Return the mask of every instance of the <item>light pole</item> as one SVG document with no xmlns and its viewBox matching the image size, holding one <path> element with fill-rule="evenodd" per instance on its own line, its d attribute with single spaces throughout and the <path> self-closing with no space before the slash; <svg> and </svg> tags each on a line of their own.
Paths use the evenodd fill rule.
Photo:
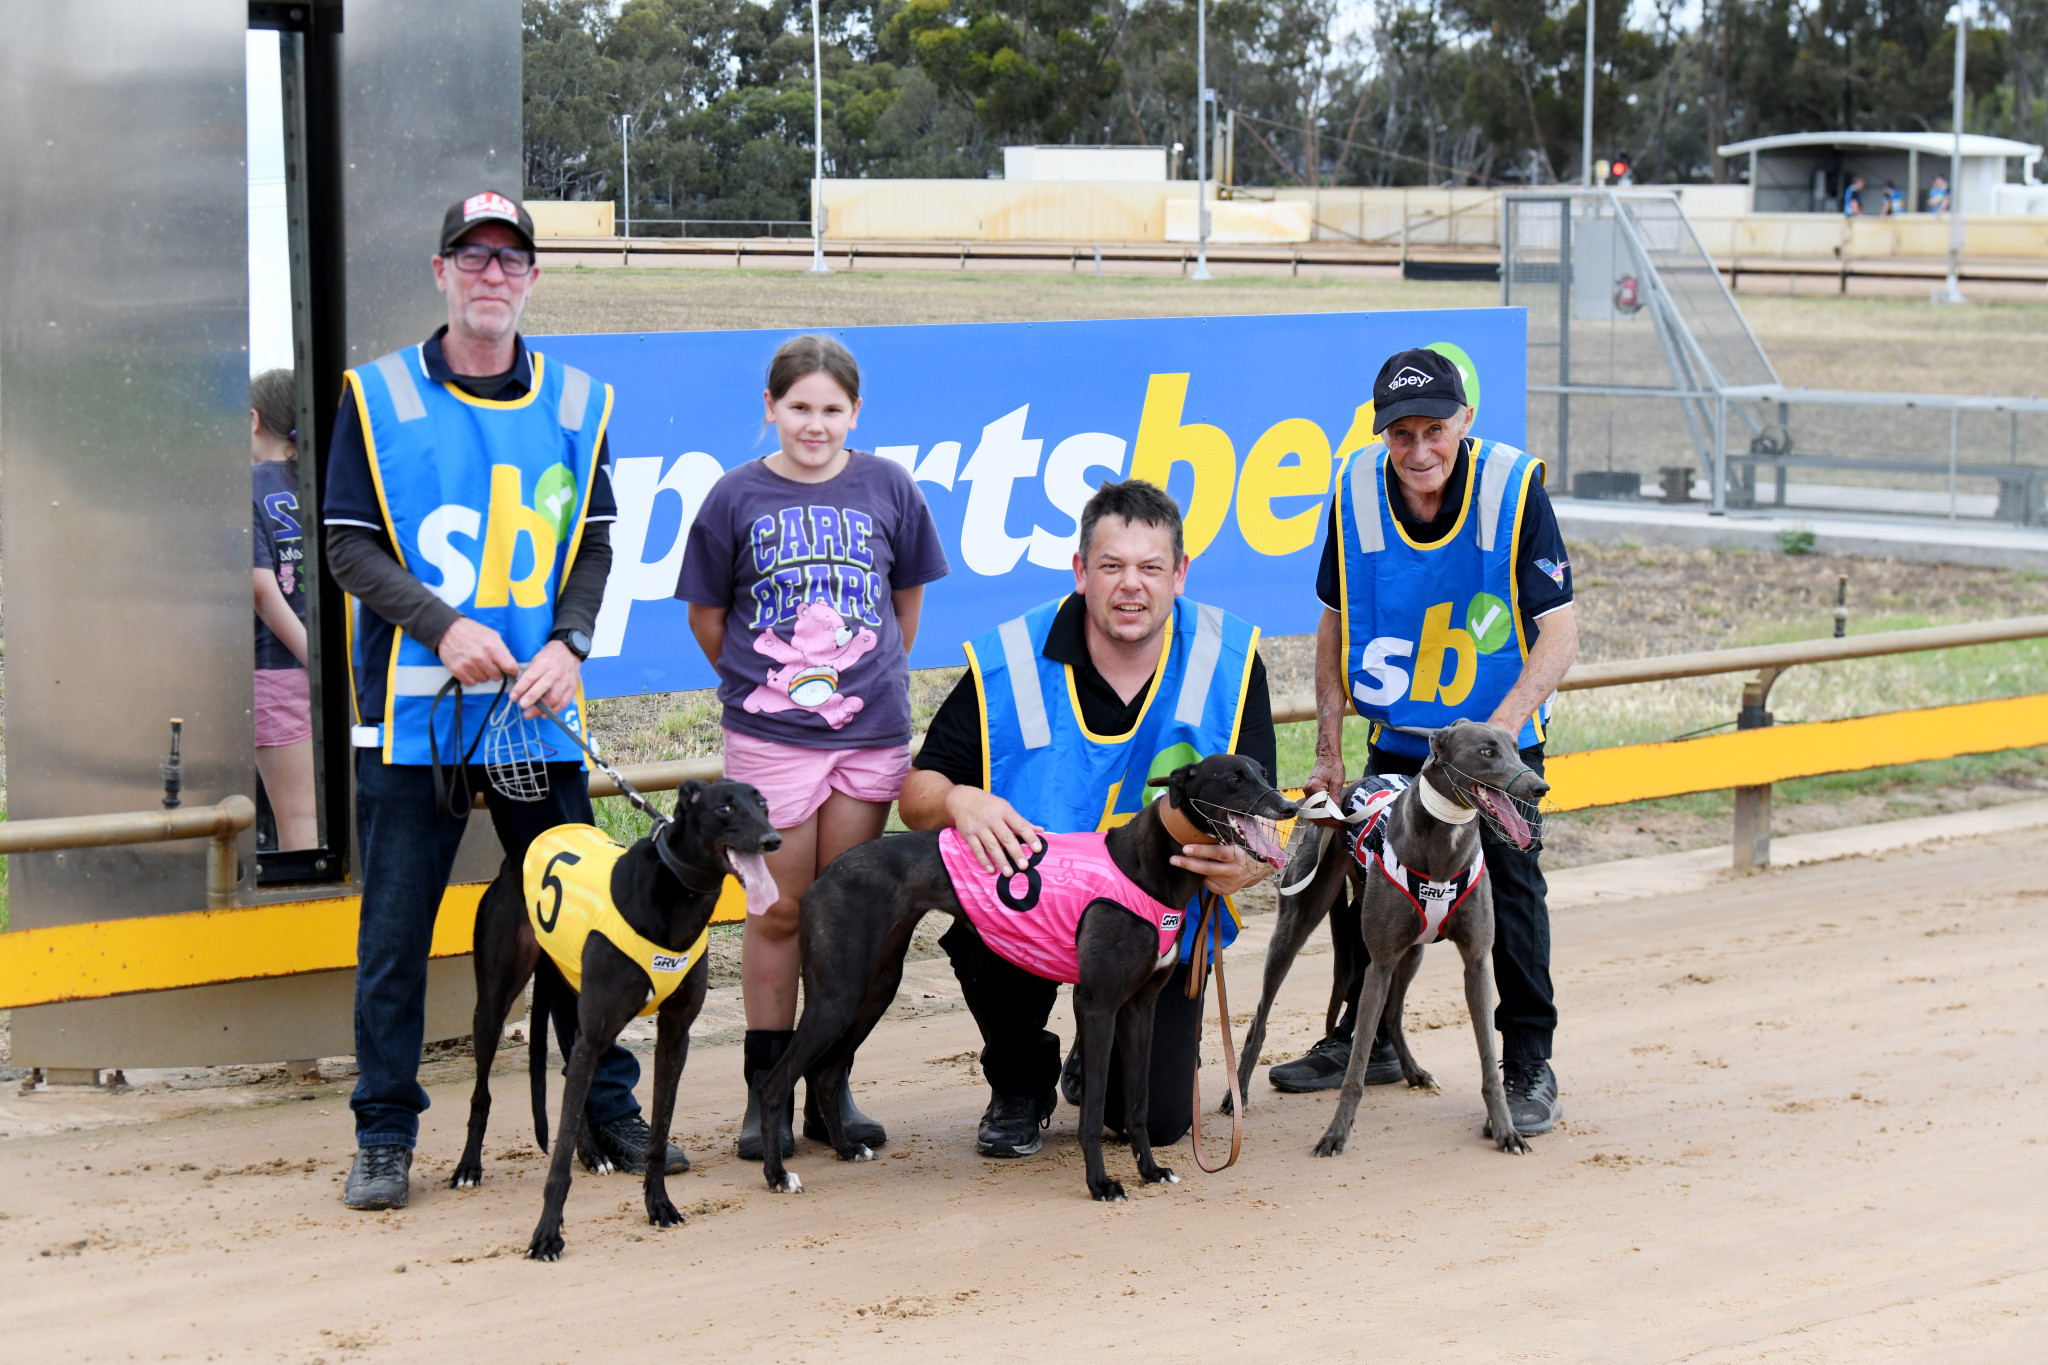
<svg viewBox="0 0 2048 1365">
<path fill-rule="evenodd" d="M 631 115 L 621 115 L 622 149 L 623 205 L 623 238 L 630 244 L 631 207 L 630 202 L 630 146 L 629 133 Z"/>
<path fill-rule="evenodd" d="M 1595 85 L 1595 0 L 1586 0 L 1586 17 L 1582 143 L 1582 185 L 1587 188 L 1593 187 L 1593 140 Z"/>
<path fill-rule="evenodd" d="M 1210 96 L 1206 81 L 1206 0 L 1198 0 L 1198 121 L 1196 141 L 1198 157 L 1197 203 L 1198 209 L 1198 253 L 1196 266 L 1190 277 L 1195 280 L 1207 280 L 1211 278 L 1207 265 L 1206 255 L 1210 226 L 1207 192 L 1208 164 L 1207 129 L 1207 112 Z"/>
<path fill-rule="evenodd" d="M 811 221 L 814 251 L 812 264 L 808 273 L 819 275 L 831 273 L 825 262 L 822 243 L 822 183 L 823 171 L 822 148 L 822 75 L 819 0 L 811 0 L 814 58 L 814 175 L 812 184 Z"/>
<path fill-rule="evenodd" d="M 1948 261 L 1945 289 L 1936 293 L 1932 300 L 1939 304 L 1962 304 L 1967 302 L 1959 288 L 1960 257 L 1964 243 L 1964 223 L 1962 209 L 1962 138 L 1965 113 L 1965 76 L 1967 25 L 1966 0 L 1958 0 L 1954 72 L 1952 149 L 1948 206 L 1950 222 Z"/>
</svg>

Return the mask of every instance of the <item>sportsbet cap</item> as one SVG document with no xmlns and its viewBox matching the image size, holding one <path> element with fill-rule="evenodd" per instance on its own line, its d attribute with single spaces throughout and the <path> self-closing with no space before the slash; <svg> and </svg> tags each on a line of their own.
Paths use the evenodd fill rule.
<svg viewBox="0 0 2048 1365">
<path fill-rule="evenodd" d="M 481 224 L 491 222 L 503 223 L 518 233 L 530 251 L 534 246 L 534 229 L 532 221 L 526 210 L 516 201 L 500 193 L 486 190 L 469 196 L 450 206 L 444 217 L 440 240 L 440 252 L 446 253 L 469 231 Z"/>
<path fill-rule="evenodd" d="M 1450 418 L 1468 406 L 1462 374 L 1455 362 L 1433 350 L 1418 349 L 1399 352 L 1386 360 L 1373 384 L 1374 434 L 1380 434 L 1389 424 L 1409 416 Z"/>
</svg>

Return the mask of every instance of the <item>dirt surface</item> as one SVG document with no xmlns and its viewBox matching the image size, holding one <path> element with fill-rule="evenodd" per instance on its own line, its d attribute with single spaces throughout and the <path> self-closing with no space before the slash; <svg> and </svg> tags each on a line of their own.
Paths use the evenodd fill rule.
<svg viewBox="0 0 2048 1365">
<path fill-rule="evenodd" d="M 673 1189 L 690 1222 L 662 1233 L 644 1224 L 636 1181 L 579 1176 L 570 1196 L 567 1259 L 545 1267 L 518 1258 L 538 1211 L 542 1178 L 514 1075 L 505 1076 L 481 1190 L 441 1189 L 458 1151 L 465 1085 L 435 1080 L 410 1210 L 352 1215 L 338 1203 L 350 1132 L 341 1088 L 252 1086 L 255 1103 L 157 1091 L 7 1095 L 0 1116 L 0 1255 L 11 1267 L 4 1319 L 12 1358 L 24 1360 L 561 1361 L 675 1353 L 736 1360 L 1024 1360 L 1111 1349 L 1139 1358 L 1351 1359 L 1367 1354 L 1451 1360 L 1994 1361 L 2036 1359 L 2048 1292 L 2041 1068 L 2048 970 L 2048 845 L 2030 833 L 1795 869 L 1693 891 L 1560 912 L 1555 931 L 1566 1121 L 1519 1159 L 1482 1142 L 1473 1049 L 1456 1000 L 1454 954 L 1431 953 L 1412 996 L 1410 1030 L 1444 1092 L 1369 1091 L 1350 1151 L 1326 1163 L 1307 1155 L 1333 1100 L 1254 1089 L 1242 1164 L 1218 1177 L 1196 1172 L 1183 1142 L 1165 1156 L 1185 1180 L 1103 1207 L 1084 1197 L 1072 1109 L 1062 1107 L 1036 1159 L 984 1163 L 970 1145 L 982 1102 L 970 1016 L 910 989 L 860 1058 L 859 1098 L 893 1133 L 879 1163 L 847 1166 L 805 1143 L 793 1163 L 809 1192 L 777 1197 L 728 1153 L 742 1102 L 736 1046 L 701 1046 L 692 1056 L 676 1131 L 697 1164 Z M 1268 1057 L 1288 1056 L 1319 1031 L 1328 956 L 1305 958 L 1285 989 Z M 1238 1014 L 1252 1005 L 1255 954 L 1235 954 Z"/>
</svg>

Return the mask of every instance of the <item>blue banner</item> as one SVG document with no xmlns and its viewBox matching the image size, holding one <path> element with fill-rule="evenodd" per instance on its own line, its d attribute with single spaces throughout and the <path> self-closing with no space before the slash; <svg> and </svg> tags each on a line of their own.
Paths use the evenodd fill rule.
<svg viewBox="0 0 2048 1365">
<path fill-rule="evenodd" d="M 851 444 L 897 461 L 914 474 L 938 524 L 953 572 L 928 589 L 912 667 L 961 664 L 961 641 L 1072 587 L 1078 515 L 1097 484 L 1138 475 L 1163 484 L 1183 507 L 1190 554 L 1189 595 L 1239 614 L 1273 635 L 1312 632 L 1320 615 L 1314 580 L 1334 470 L 1344 455 L 1371 446 L 1371 381 L 1387 354 L 1430 345 L 1459 362 L 1478 410 L 1475 435 L 1524 445 L 1526 322 L 1522 309 L 829 329 L 861 362 L 864 406 Z M 531 344 L 613 385 L 617 395 L 609 431 L 620 517 L 613 531 L 614 564 L 584 680 L 591 697 L 712 687 L 717 680 L 687 628 L 686 605 L 672 598 L 691 519 L 723 471 L 775 451 L 761 399 L 768 358 L 795 330 L 535 337 Z"/>
</svg>

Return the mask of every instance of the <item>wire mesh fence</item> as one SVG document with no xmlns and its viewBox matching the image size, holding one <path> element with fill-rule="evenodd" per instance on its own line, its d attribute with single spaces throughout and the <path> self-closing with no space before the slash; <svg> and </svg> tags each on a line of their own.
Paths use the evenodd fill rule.
<svg viewBox="0 0 2048 1365">
<path fill-rule="evenodd" d="M 1502 302 L 1528 309 L 1530 448 L 1550 463 L 1552 488 L 1580 498 L 1710 503 L 1717 509 L 1757 507 L 2039 524 L 2048 519 L 2048 400 L 1986 396 L 1786 389 L 1673 195 L 1561 190 L 1507 194 L 1503 208 Z"/>
</svg>

